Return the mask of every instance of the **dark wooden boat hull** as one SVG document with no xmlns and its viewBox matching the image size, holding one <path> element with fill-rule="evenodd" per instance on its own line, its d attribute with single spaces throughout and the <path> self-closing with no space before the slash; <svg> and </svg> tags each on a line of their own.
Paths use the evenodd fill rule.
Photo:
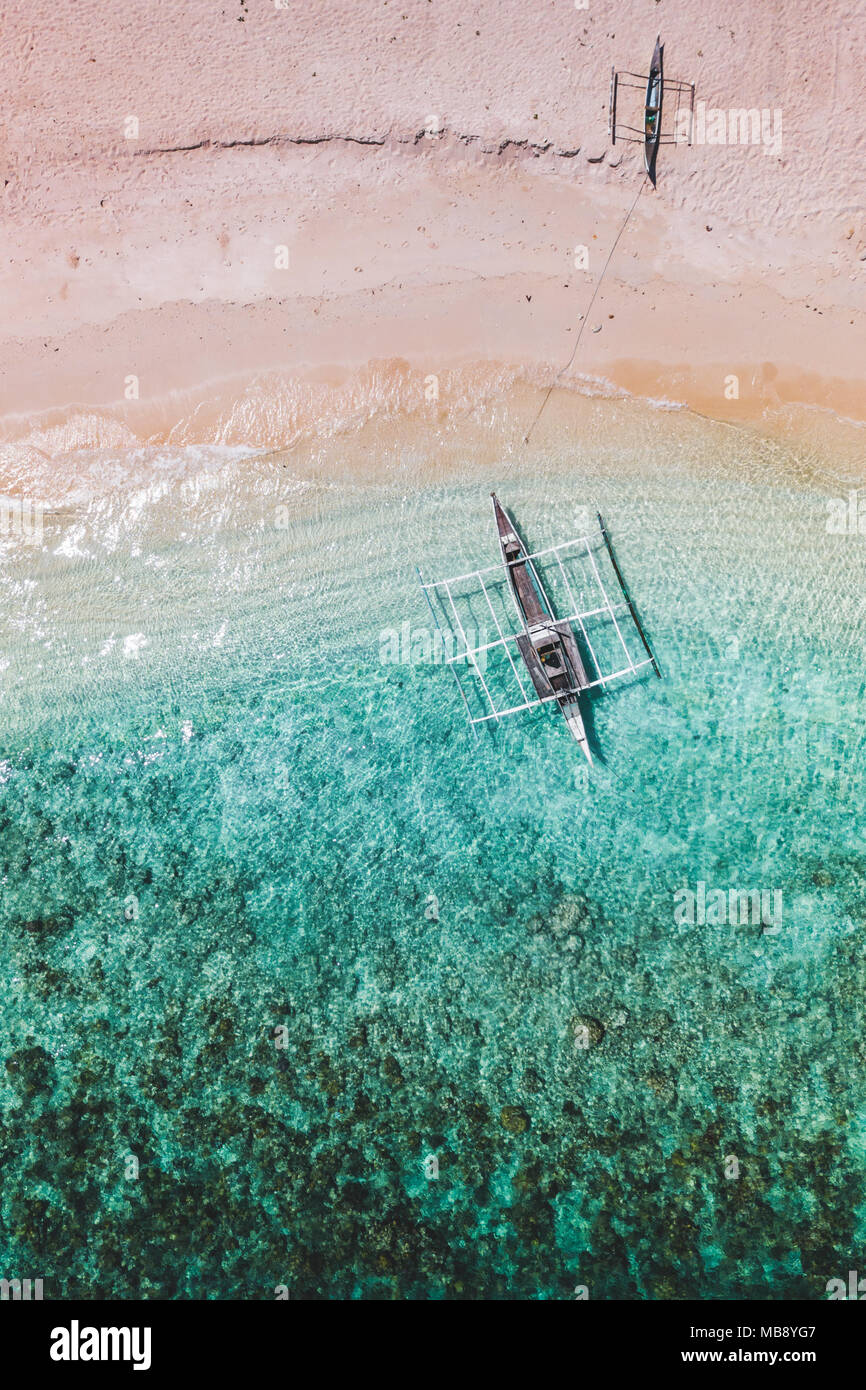
<svg viewBox="0 0 866 1390">
<path fill-rule="evenodd" d="M 540 699 L 551 698 L 556 694 L 527 633 L 517 635 L 516 640 L 517 645 L 531 678 L 534 688 Z"/>
</svg>

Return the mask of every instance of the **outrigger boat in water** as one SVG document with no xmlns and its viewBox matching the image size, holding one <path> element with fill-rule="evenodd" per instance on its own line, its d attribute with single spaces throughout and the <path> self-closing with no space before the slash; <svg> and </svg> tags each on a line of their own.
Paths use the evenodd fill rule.
<svg viewBox="0 0 866 1390">
<path fill-rule="evenodd" d="M 510 586 L 523 620 L 524 632 L 514 637 L 536 692 L 543 699 L 555 698 L 572 734 L 591 764 L 592 758 L 578 701 L 580 692 L 589 688 L 590 682 L 583 664 L 572 628 L 567 622 L 558 622 L 539 578 L 527 557 L 513 524 L 495 495 L 491 493 L 503 561 Z"/>
<path fill-rule="evenodd" d="M 657 676 L 661 674 L 627 590 L 600 513 L 599 532 L 529 554 L 511 517 L 495 495 L 491 496 L 503 564 L 429 583 L 419 579 L 438 628 L 445 635 L 436 604 L 456 637 L 456 649 L 448 658 L 472 727 L 548 703 L 558 704 L 569 730 L 589 762 L 593 761 L 580 702 L 584 693 L 652 666 Z M 518 703 L 500 707 L 485 676 L 489 654 L 503 650 L 522 697 Z M 590 635 L 590 626 L 610 620 L 627 663 L 612 671 L 603 670 L 599 653 Z M 460 618 L 457 603 L 467 603 L 469 615 L 482 600 L 498 634 L 494 641 L 475 640 L 476 630 Z M 484 712 L 475 717 L 457 671 L 464 664 L 477 676 Z M 541 574 L 549 563 L 567 598 L 569 612 L 558 617 Z M 626 626 L 625 612 L 631 617 L 647 657 L 635 661 L 630 652 L 620 623 Z M 600 571 L 604 551 L 623 597 L 612 600 L 605 588 Z M 505 632 L 502 628 L 510 607 L 516 611 L 521 631 Z M 528 674 L 535 699 L 523 683 L 516 654 Z M 576 563 L 584 578 L 569 577 L 567 566 Z M 504 578 L 507 596 L 500 592 Z"/>
</svg>

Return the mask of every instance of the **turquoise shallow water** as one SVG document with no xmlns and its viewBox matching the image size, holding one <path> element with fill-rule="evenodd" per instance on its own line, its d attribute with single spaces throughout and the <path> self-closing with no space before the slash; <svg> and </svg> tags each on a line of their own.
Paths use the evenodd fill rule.
<svg viewBox="0 0 866 1390">
<path fill-rule="evenodd" d="M 827 500 L 849 486 L 792 449 L 680 416 L 598 402 L 585 408 L 581 433 L 561 436 L 526 463 L 488 457 L 467 434 L 461 468 L 422 474 L 431 442 L 396 430 L 373 477 L 356 463 L 370 441 L 329 441 L 302 461 L 226 450 L 164 451 L 150 461 L 159 485 L 110 491 L 47 517 L 43 548 L 7 543 L 2 560 L 2 987 L 5 1066 L 0 1081 L 0 1262 L 7 1277 L 43 1277 L 50 1297 L 271 1298 L 281 1285 L 294 1297 L 569 1298 L 583 1285 L 591 1298 L 815 1298 L 864 1258 L 863 805 L 862 537 L 827 533 Z M 490 487 L 494 485 L 536 547 L 565 538 L 583 508 L 601 507 L 664 673 L 592 701 L 593 769 L 550 710 L 522 716 L 472 743 L 452 680 L 440 664 L 382 662 L 382 632 L 429 623 L 413 565 L 433 576 L 495 561 Z M 698 886 L 781 892 L 780 923 L 677 920 L 674 894 Z"/>
</svg>

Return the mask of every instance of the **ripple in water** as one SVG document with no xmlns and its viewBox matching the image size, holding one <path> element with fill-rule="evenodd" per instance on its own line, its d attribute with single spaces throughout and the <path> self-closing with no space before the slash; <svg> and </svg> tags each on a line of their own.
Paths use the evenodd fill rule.
<svg viewBox="0 0 866 1390">
<path fill-rule="evenodd" d="M 593 1298 L 817 1298 L 856 1248 L 863 1151 L 864 856 L 858 815 L 863 799 L 862 538 L 827 532 L 827 498 L 840 488 L 796 450 L 680 416 L 592 401 L 568 432 L 555 419 L 535 454 L 514 456 L 504 413 L 424 430 L 398 419 L 339 434 L 287 455 L 200 447 L 99 456 L 114 482 L 49 514 L 42 546 L 5 542 L 2 558 L 2 981 L 7 1026 L 3 1098 L 2 1266 L 41 1273 L 51 1297 L 270 1297 L 284 1284 L 294 1297 L 567 1298 L 582 1284 Z M 598 762 L 589 770 L 554 712 L 523 715 L 471 742 L 454 686 L 442 665 L 382 663 L 382 632 L 429 622 L 413 566 L 441 575 L 497 559 L 488 493 L 494 485 L 537 548 L 567 537 L 579 509 L 600 506 L 664 673 L 591 702 Z M 729 889 L 782 894 L 765 923 L 728 898 Z"/>
</svg>

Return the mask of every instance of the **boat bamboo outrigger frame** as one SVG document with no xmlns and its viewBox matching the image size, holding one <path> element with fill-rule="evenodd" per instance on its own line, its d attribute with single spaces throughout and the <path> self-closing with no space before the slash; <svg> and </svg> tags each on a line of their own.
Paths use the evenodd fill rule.
<svg viewBox="0 0 866 1390">
<path fill-rule="evenodd" d="M 663 45 L 658 37 L 656 43 L 648 75 L 622 71 L 612 68 L 609 107 L 609 125 L 611 142 L 615 145 L 617 140 L 643 142 L 646 172 L 655 187 L 656 181 L 656 162 L 659 145 L 679 143 L 677 131 L 663 132 L 662 123 L 664 95 L 669 92 L 677 97 L 677 115 L 681 107 L 681 98 L 688 94 L 688 137 L 686 143 L 691 144 L 692 137 L 695 84 L 665 77 L 663 73 Z M 643 129 L 625 124 L 617 120 L 618 97 L 621 88 L 636 88 L 645 92 Z"/>
<path fill-rule="evenodd" d="M 511 518 L 495 494 L 491 494 L 503 563 L 429 583 L 418 575 L 437 627 L 442 631 L 434 600 L 438 601 L 454 626 L 457 650 L 447 657 L 474 732 L 476 726 L 553 702 L 559 705 L 570 731 L 589 761 L 593 762 L 580 705 L 582 694 L 652 666 L 657 676 L 661 674 L 627 590 L 600 512 L 598 533 L 582 536 L 531 554 L 527 552 Z M 458 613 L 459 585 L 482 597 L 498 635 L 494 640 L 473 644 Z M 500 707 L 485 678 L 487 654 L 495 650 L 504 651 L 521 696 L 518 702 Z M 612 621 L 626 664 L 605 672 L 587 625 L 592 620 Z M 558 618 L 539 571 L 542 561 L 554 567 L 562 581 L 570 612 Z M 579 603 L 565 565 L 575 560 L 588 563 L 595 597 L 588 606 Z M 504 575 L 521 631 L 505 632 L 493 600 L 493 591 Z M 457 669 L 462 663 L 471 669 L 483 694 L 483 714 L 474 715 Z M 623 597 L 613 600 L 605 588 L 596 551 L 604 548 Z M 635 660 L 622 633 L 627 612 L 640 638 L 647 657 Z M 520 656 L 525 675 L 522 679 L 516 656 Z M 527 673 L 532 690 L 523 684 Z"/>
</svg>

